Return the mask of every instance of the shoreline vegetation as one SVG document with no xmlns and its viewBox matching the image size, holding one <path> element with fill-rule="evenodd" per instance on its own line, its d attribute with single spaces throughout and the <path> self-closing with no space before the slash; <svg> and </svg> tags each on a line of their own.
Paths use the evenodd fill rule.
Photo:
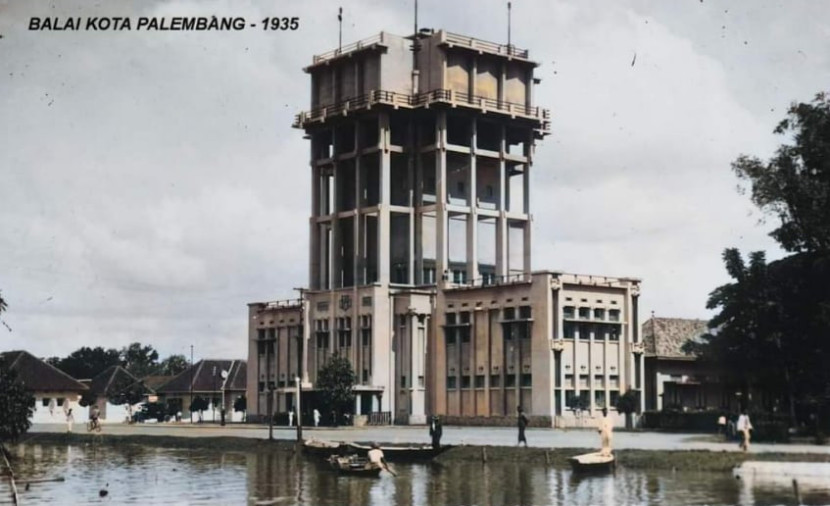
<svg viewBox="0 0 830 506">
<path fill-rule="evenodd" d="M 141 435 L 99 435 L 79 433 L 35 433 L 24 436 L 16 444 L 32 445 L 37 444 L 49 445 L 94 444 L 113 446 L 142 445 L 193 450 L 297 453 L 296 440 L 284 439 L 267 440 L 229 436 L 199 437 Z M 830 455 L 809 453 L 779 453 L 775 452 L 745 453 L 733 451 L 686 450 L 649 450 L 623 449 L 614 451 L 618 466 L 631 469 L 658 469 L 670 471 L 704 471 L 717 472 L 730 471 L 745 461 L 802 462 L 830 462 Z M 567 459 L 572 456 L 597 450 L 588 448 L 556 448 L 458 445 L 439 455 L 433 462 L 439 465 L 448 465 L 454 462 L 471 461 L 499 463 L 519 462 L 556 468 L 570 468 Z"/>
</svg>

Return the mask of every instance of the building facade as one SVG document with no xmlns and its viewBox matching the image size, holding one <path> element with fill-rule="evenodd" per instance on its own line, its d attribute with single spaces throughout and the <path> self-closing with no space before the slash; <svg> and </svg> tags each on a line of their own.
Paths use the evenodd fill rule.
<svg viewBox="0 0 830 506">
<path fill-rule="evenodd" d="M 642 325 L 645 348 L 645 367 L 647 379 L 645 393 L 647 410 L 661 411 L 665 409 L 680 411 L 696 411 L 732 408 L 737 409 L 737 404 L 724 389 L 717 372 L 699 361 L 694 355 L 687 354 L 681 349 L 687 341 L 696 340 L 708 331 L 707 321 L 696 319 L 652 317 Z"/>
<path fill-rule="evenodd" d="M 538 423 L 572 423 L 613 400 L 623 388 L 641 388 L 642 355 L 637 330 L 638 280 L 531 271 L 530 178 L 536 142 L 549 133 L 549 112 L 534 105 L 535 66 L 527 51 L 442 31 L 423 30 L 406 38 L 385 33 L 316 57 L 305 70 L 311 77 L 311 110 L 298 115 L 294 126 L 303 129 L 310 142 L 311 206 L 309 224 L 309 286 L 298 301 L 249 303 L 249 415 L 286 411 L 295 405 L 297 379 L 302 384 L 304 409 L 312 409 L 316 373 L 334 353 L 349 359 L 357 376 L 355 414 L 371 417 L 380 412 L 399 423 L 424 423 L 428 414 L 443 414 L 461 422 L 496 422 L 498 418 L 513 415 L 519 402 Z"/>
</svg>

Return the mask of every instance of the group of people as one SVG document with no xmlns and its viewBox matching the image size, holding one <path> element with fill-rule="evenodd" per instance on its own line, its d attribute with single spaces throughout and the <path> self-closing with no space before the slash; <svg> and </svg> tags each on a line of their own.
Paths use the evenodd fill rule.
<svg viewBox="0 0 830 506">
<path fill-rule="evenodd" d="M 739 446 L 745 453 L 749 450 L 751 435 L 751 431 L 754 429 L 749 416 L 745 410 L 742 410 L 740 414 L 735 421 L 728 419 L 726 415 L 721 415 L 718 419 L 718 431 L 723 434 L 725 438 L 730 439 L 735 437 L 739 437 Z"/>
<path fill-rule="evenodd" d="M 318 427 L 321 419 L 321 413 L 315 408 L 312 413 L 313 419 L 314 427 Z M 294 426 L 294 418 L 295 414 L 293 409 L 288 411 L 288 426 Z"/>
</svg>

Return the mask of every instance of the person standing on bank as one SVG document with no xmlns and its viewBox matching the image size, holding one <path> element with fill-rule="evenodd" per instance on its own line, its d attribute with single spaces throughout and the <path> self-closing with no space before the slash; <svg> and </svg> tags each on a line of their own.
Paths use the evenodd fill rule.
<svg viewBox="0 0 830 506">
<path fill-rule="evenodd" d="M 288 425 L 289 427 L 293 426 L 294 413 L 293 408 L 289 410 L 288 415 Z"/>
<path fill-rule="evenodd" d="M 319 422 L 321 418 L 321 415 L 319 411 L 315 408 L 313 411 L 313 416 L 314 426 L 317 427 L 319 426 Z"/>
<path fill-rule="evenodd" d="M 69 408 L 66 414 L 67 432 L 71 434 L 74 421 L 74 417 L 73 413 L 72 408 Z"/>
<path fill-rule="evenodd" d="M 527 442 L 525 434 L 525 430 L 529 422 L 528 418 L 525 414 L 521 405 L 520 404 L 517 408 L 518 415 L 517 419 L 518 429 L 518 446 L 522 443 L 527 447 Z"/>
<path fill-rule="evenodd" d="M 745 452 L 749 451 L 750 441 L 750 432 L 753 428 L 749 416 L 744 408 L 738 418 L 736 429 L 740 433 L 741 439 L 740 448 Z"/>
<path fill-rule="evenodd" d="M 611 448 L 613 428 L 613 420 L 609 417 L 607 408 L 602 408 L 602 416 L 599 421 L 598 425 L 598 429 L 601 439 L 601 455 L 606 456 L 611 456 Z"/>
<path fill-rule="evenodd" d="M 442 426 L 439 418 L 437 415 L 433 415 L 431 418 L 429 433 L 431 437 L 433 450 L 440 450 L 440 440 L 442 436 Z"/>
</svg>

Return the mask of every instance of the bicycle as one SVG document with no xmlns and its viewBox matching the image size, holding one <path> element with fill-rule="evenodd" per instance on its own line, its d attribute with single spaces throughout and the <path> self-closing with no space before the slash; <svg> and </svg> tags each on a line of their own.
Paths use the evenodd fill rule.
<svg viewBox="0 0 830 506">
<path fill-rule="evenodd" d="M 87 430 L 88 432 L 92 432 L 94 431 L 100 433 L 102 429 L 102 425 L 98 419 L 93 419 L 88 421 L 87 426 Z"/>
</svg>

